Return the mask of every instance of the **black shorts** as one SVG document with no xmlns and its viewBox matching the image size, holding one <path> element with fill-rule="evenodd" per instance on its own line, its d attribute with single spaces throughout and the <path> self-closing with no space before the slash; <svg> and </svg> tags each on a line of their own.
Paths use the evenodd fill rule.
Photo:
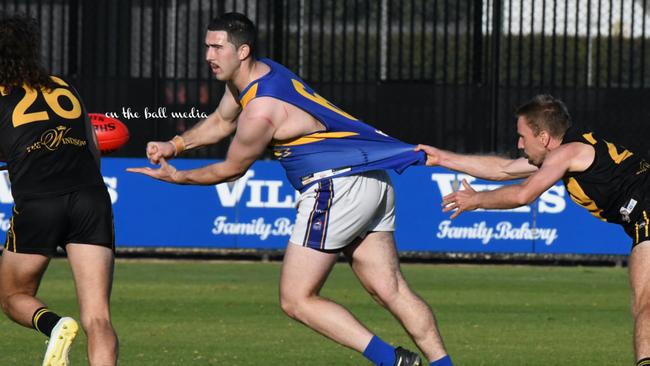
<svg viewBox="0 0 650 366">
<path fill-rule="evenodd" d="M 114 250 L 114 232 L 112 208 L 109 195 L 105 187 L 98 187 L 94 186 L 59 196 L 24 200 L 17 202 L 13 209 L 10 229 L 8 230 L 4 249 L 12 252 L 33 254 L 54 255 L 59 246 L 63 248 L 69 243 L 88 244 L 103 246 Z"/>
<path fill-rule="evenodd" d="M 646 198 L 635 207 L 635 209 L 638 213 L 630 223 L 623 225 L 625 232 L 632 238 L 633 242 L 632 247 L 633 247 L 642 242 L 650 240 L 650 199 Z"/>
</svg>

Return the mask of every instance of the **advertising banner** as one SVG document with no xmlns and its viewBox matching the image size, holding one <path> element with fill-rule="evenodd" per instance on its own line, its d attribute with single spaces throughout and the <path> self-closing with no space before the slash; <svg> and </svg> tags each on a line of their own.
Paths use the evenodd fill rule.
<svg viewBox="0 0 650 366">
<path fill-rule="evenodd" d="M 464 178 L 477 190 L 495 189 L 514 182 L 496 182 L 480 180 L 470 176 L 440 168 L 412 167 L 400 176 L 393 176 L 397 199 L 397 228 L 396 235 L 400 249 L 454 252 L 521 253 L 624 254 L 628 254 L 632 242 L 620 226 L 606 223 L 597 219 L 572 201 L 562 183 L 558 182 L 530 205 L 508 210 L 479 210 L 461 213 L 455 220 L 450 220 L 451 213 L 443 213 L 441 205 L 442 197 L 462 187 L 461 183 Z"/>
<path fill-rule="evenodd" d="M 298 193 L 291 187 L 280 164 L 274 161 L 256 162 L 243 177 L 234 182 L 211 186 L 174 185 L 154 180 L 143 175 L 125 172 L 126 167 L 149 166 L 146 159 L 124 158 L 103 158 L 102 173 L 114 207 L 117 247 L 239 248 L 280 249 L 285 247 L 292 230 Z M 398 249 L 411 251 L 508 253 L 628 254 L 631 242 L 620 227 L 600 221 L 572 202 L 561 182 L 553 186 L 531 205 L 511 210 L 480 210 L 464 213 L 450 221 L 450 214 L 442 212 L 441 197 L 463 186 L 459 183 L 465 178 L 476 190 L 493 189 L 508 183 L 484 181 L 441 168 L 411 167 L 401 175 L 391 173 L 396 195 L 397 237 Z M 3 242 L 10 223 L 12 200 L 7 172 L 0 172 L 0 238 Z M 179 169 L 187 169 L 212 164 L 214 160 L 177 159 L 172 162 Z"/>
</svg>

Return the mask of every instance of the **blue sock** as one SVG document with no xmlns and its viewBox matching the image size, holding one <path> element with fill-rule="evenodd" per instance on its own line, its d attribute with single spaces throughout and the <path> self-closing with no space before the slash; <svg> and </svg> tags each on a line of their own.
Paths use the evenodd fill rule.
<svg viewBox="0 0 650 366">
<path fill-rule="evenodd" d="M 430 366 L 453 366 L 453 364 L 450 357 L 447 354 L 446 356 L 442 358 L 437 360 L 430 363 Z"/>
<path fill-rule="evenodd" d="M 363 353 L 364 356 L 378 366 L 393 366 L 395 362 L 395 348 L 385 342 L 381 339 L 375 335 L 371 340 L 367 346 Z"/>
</svg>

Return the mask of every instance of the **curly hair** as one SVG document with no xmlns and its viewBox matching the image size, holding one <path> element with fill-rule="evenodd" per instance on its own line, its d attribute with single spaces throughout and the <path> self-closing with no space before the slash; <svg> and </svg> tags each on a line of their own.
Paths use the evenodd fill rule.
<svg viewBox="0 0 650 366">
<path fill-rule="evenodd" d="M 19 14 L 10 16 L 4 13 L 0 13 L 0 85 L 9 90 L 13 87 L 18 87 L 24 84 L 34 89 L 52 89 L 57 85 L 51 80 L 48 71 L 41 65 L 40 52 L 40 36 L 39 27 L 36 20 L 25 15 Z"/>
</svg>

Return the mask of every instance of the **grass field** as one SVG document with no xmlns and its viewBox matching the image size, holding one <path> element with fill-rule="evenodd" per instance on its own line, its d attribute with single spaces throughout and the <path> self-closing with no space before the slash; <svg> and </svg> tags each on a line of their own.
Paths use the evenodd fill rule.
<svg viewBox="0 0 650 366">
<path fill-rule="evenodd" d="M 632 352 L 632 321 L 629 311 L 629 293 L 626 270 L 621 268 L 497 266 L 477 266 L 406 264 L 402 269 L 413 287 L 435 309 L 443 337 L 456 365 L 629 365 L 634 363 Z M 120 336 L 120 365 L 369 365 L 362 356 L 329 341 L 286 317 L 278 307 L 277 287 L 280 263 L 121 261 L 117 262 L 112 303 L 114 323 Z M 323 293 L 348 307 L 374 331 L 388 342 L 414 347 L 396 321 L 370 299 L 360 286 L 346 264 L 337 264 Z M 0 317 L 0 365 L 40 365 L 45 338 L 31 330 L 20 327 Z M 57 312 L 79 317 L 70 272 L 65 260 L 53 260 L 43 282 L 40 295 Z M 71 355 L 72 365 L 86 365 L 85 335 L 78 337 Z"/>
</svg>

